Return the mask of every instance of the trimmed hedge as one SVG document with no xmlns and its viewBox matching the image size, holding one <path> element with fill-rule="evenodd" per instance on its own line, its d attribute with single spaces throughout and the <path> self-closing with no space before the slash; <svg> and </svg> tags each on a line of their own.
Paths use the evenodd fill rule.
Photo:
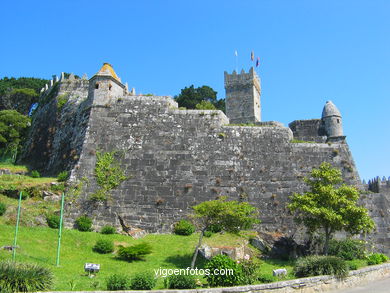
<svg viewBox="0 0 390 293">
<path fill-rule="evenodd" d="M 297 277 L 305 277 L 323 275 L 334 275 L 339 278 L 343 278 L 347 276 L 349 271 L 349 267 L 347 263 L 342 259 L 338 257 L 332 256 L 320 256 L 315 255 L 299 258 L 296 263 L 294 268 L 294 272 Z"/>
<path fill-rule="evenodd" d="M 190 275 L 184 275 L 186 274 L 182 275 L 172 275 L 165 279 L 165 286 L 169 289 L 195 289 L 196 287 L 196 281 L 194 276 Z"/>
<path fill-rule="evenodd" d="M 130 289 L 135 290 L 151 290 L 155 287 L 157 280 L 153 274 L 154 273 L 147 272 L 144 272 L 136 274 L 131 278 L 130 285 Z"/>
<path fill-rule="evenodd" d="M 130 289 L 130 286 L 129 277 L 125 275 L 119 274 L 113 274 L 108 277 L 106 281 L 107 290 L 112 291 L 126 290 Z"/>
<path fill-rule="evenodd" d="M 103 227 L 102 228 L 100 232 L 102 234 L 116 234 L 116 229 L 113 227 L 108 225 Z"/>
<path fill-rule="evenodd" d="M 58 229 L 60 225 L 60 215 L 50 214 L 46 216 L 46 220 L 49 227 L 54 229 Z"/>
<path fill-rule="evenodd" d="M 93 252 L 94 251 L 101 254 L 105 254 L 112 253 L 114 250 L 114 244 L 112 240 L 106 239 L 100 239 L 99 241 L 98 239 L 93 248 Z"/>
<path fill-rule="evenodd" d="M 92 219 L 85 215 L 84 216 L 80 216 L 80 217 L 76 219 L 75 224 L 76 224 L 76 228 L 80 231 L 86 232 L 87 231 L 91 231 L 92 223 Z"/>
<path fill-rule="evenodd" d="M 181 220 L 175 224 L 174 229 L 174 233 L 178 235 L 182 235 L 187 236 L 193 234 L 195 231 L 195 227 L 192 223 L 187 220 Z"/>
<path fill-rule="evenodd" d="M 130 262 L 136 260 L 143 260 L 146 255 L 151 253 L 152 252 L 152 248 L 150 244 L 148 243 L 144 242 L 139 244 L 138 244 L 128 247 L 119 246 L 118 253 L 118 258 L 123 260 L 130 261 Z"/>
</svg>

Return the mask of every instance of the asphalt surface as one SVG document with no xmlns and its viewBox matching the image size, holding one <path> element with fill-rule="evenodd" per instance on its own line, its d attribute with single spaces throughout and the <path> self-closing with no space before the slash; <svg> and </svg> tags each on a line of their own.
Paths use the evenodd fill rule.
<svg viewBox="0 0 390 293">
<path fill-rule="evenodd" d="M 352 288 L 329 291 L 329 293 L 390 293 L 390 278 L 388 278 L 381 280 L 372 282 L 363 286 L 359 286 Z"/>
</svg>

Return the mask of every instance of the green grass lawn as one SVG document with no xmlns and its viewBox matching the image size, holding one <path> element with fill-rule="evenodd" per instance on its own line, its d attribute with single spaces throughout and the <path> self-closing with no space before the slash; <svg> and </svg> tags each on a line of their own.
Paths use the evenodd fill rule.
<svg viewBox="0 0 390 293">
<path fill-rule="evenodd" d="M 33 178 L 29 176 L 23 175 L 17 175 L 11 174 L 13 175 L 3 174 L 5 175 L 0 175 L 0 184 L 3 188 L 7 188 L 10 186 L 14 186 L 20 188 L 36 186 L 48 184 L 52 182 L 57 182 L 57 179 L 52 177 L 47 177 Z"/>
<path fill-rule="evenodd" d="M 25 166 L 21 165 L 17 165 L 5 163 L 0 163 L 0 169 L 7 169 L 11 171 L 12 172 L 28 172 L 28 168 Z"/>
<path fill-rule="evenodd" d="M 182 236 L 170 234 L 150 234 L 142 239 L 135 240 L 128 236 L 120 235 L 104 235 L 93 232 L 82 232 L 64 229 L 62 240 L 60 266 L 55 267 L 58 231 L 44 227 L 28 227 L 22 226 L 19 231 L 18 240 L 17 261 L 38 263 L 48 267 L 52 270 L 55 276 L 55 283 L 54 290 L 102 290 L 106 289 L 106 278 L 110 275 L 115 273 L 131 275 L 137 272 L 158 270 L 160 268 L 186 268 L 190 265 L 192 253 L 198 239 L 198 233 L 190 236 Z M 93 252 L 92 248 L 97 240 L 103 238 L 112 239 L 116 245 L 129 245 L 145 241 L 150 243 L 153 248 L 153 253 L 145 257 L 145 261 L 128 262 L 116 259 L 114 254 L 103 255 Z M 0 246 L 13 244 L 14 226 L 0 224 Z M 262 261 L 261 268 L 261 274 L 272 276 L 272 269 L 284 267 L 290 272 L 292 268 L 291 263 L 285 262 L 274 263 L 270 261 Z M 94 279 L 89 278 L 84 271 L 84 266 L 87 262 L 101 264 L 101 270 Z M 13 253 L 0 249 L 0 260 L 11 259 Z M 232 242 L 237 241 L 237 236 L 230 236 L 226 234 L 221 236 Z M 163 279 L 159 278 L 156 289 L 163 289 Z M 196 267 L 203 268 L 204 261 L 200 256 Z M 213 237 L 220 238 L 219 234 L 205 240 L 213 242 Z M 292 278 L 289 274 L 288 278 Z"/>
</svg>

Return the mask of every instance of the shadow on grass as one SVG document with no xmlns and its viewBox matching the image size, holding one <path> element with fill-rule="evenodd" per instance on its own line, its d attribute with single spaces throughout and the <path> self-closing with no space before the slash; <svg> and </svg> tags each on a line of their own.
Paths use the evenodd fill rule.
<svg viewBox="0 0 390 293">
<path fill-rule="evenodd" d="M 171 256 L 167 257 L 164 261 L 166 264 L 170 264 L 173 265 L 178 268 L 186 268 L 191 266 L 192 256 L 192 254 L 184 254 L 186 255 L 181 255 Z M 204 259 L 201 255 L 198 255 L 195 267 L 200 268 L 204 268 L 204 266 L 207 261 L 208 260 Z"/>
<path fill-rule="evenodd" d="M 295 264 L 295 260 L 287 260 L 272 258 L 265 258 L 267 259 L 262 259 L 263 262 L 271 265 L 278 266 L 294 266 Z"/>
</svg>

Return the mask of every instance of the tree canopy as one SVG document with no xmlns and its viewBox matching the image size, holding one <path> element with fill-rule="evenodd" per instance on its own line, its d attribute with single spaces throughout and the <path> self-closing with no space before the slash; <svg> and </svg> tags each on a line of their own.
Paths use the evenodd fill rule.
<svg viewBox="0 0 390 293">
<path fill-rule="evenodd" d="M 184 107 L 188 109 L 196 109 L 196 106 L 204 101 L 209 102 L 214 105 L 216 109 L 220 110 L 225 111 L 225 99 L 217 99 L 217 92 L 210 87 L 205 85 L 201 87 L 194 88 L 194 84 L 189 87 L 185 87 L 178 96 L 175 96 L 175 99 L 180 107 Z"/>
<path fill-rule="evenodd" d="M 23 139 L 26 134 L 26 130 L 30 125 L 30 118 L 21 114 L 14 110 L 4 110 L 0 112 L 0 148 L 2 157 L 10 157 L 14 161 L 22 139 Z"/>
<path fill-rule="evenodd" d="M 9 77 L 5 77 L 2 79 L 0 79 L 0 95 L 3 95 L 6 91 L 14 89 L 18 89 L 27 88 L 32 89 L 36 92 L 35 93 L 39 94 L 42 87 L 44 87 L 47 82 L 48 84 L 48 80 L 44 79 L 28 77 L 13 78 L 15 77 L 7 78 Z"/>
<path fill-rule="evenodd" d="M 201 246 L 204 233 L 210 226 L 219 226 L 224 231 L 236 233 L 241 230 L 250 229 L 254 223 L 259 223 L 257 209 L 247 202 L 227 201 L 225 196 L 218 198 L 220 199 L 203 202 L 193 207 L 194 212 L 193 214 L 193 218 L 201 230 L 199 241 L 195 250 L 191 266 L 193 268 L 195 264 L 198 251 Z"/>
<path fill-rule="evenodd" d="M 2 79 L 0 79 L 0 110 L 15 110 L 24 115 L 28 115 L 29 111 L 31 107 L 34 103 L 38 102 L 39 94 L 41 89 L 48 81 L 44 79 L 34 78 L 28 78 L 24 77 L 18 78 L 12 78 L 5 77 Z"/>
<path fill-rule="evenodd" d="M 369 217 L 367 209 L 356 204 L 359 198 L 359 191 L 353 186 L 342 184 L 341 171 L 332 167 L 329 163 L 323 162 L 318 169 L 314 168 L 309 175 L 304 180 L 311 190 L 302 194 L 295 193 L 290 197 L 291 203 L 287 206 L 291 211 L 296 212 L 295 218 L 298 223 L 303 223 L 307 228 L 309 232 L 314 232 L 323 229 L 325 235 L 324 254 L 328 254 L 328 248 L 329 242 L 334 232 L 343 230 L 353 235 L 365 232 L 370 232 L 375 226 L 373 220 Z"/>
<path fill-rule="evenodd" d="M 3 94 L 0 100 L 0 109 L 9 110 L 15 110 L 24 115 L 28 115 L 30 109 L 32 104 L 38 102 L 39 95 L 35 91 L 34 89 L 28 88 L 23 88 L 19 89 L 14 89 Z"/>
</svg>

